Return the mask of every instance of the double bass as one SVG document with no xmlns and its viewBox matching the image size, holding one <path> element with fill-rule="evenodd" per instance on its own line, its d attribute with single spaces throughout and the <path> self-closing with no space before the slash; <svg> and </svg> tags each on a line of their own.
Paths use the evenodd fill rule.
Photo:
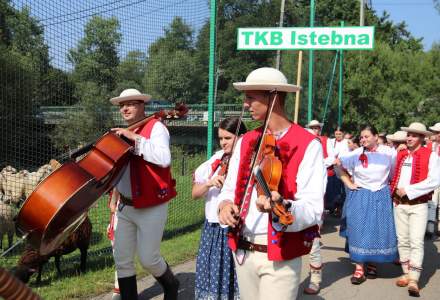
<svg viewBox="0 0 440 300">
<path fill-rule="evenodd" d="M 25 201 L 16 218 L 17 231 L 27 238 L 30 244 L 43 255 L 47 255 L 58 247 L 84 220 L 90 207 L 98 200 L 100 196 L 109 191 L 120 179 L 132 155 L 132 144 L 127 140 L 111 132 L 107 132 L 95 142 L 88 145 L 71 154 L 71 158 L 84 156 L 77 161 L 70 161 L 62 165 L 41 182 L 37 186 Z M 179 103 L 173 111 L 160 111 L 137 122 L 127 128 L 133 130 L 143 125 L 152 119 L 175 119 L 186 115 L 188 110 L 186 106 Z"/>
</svg>

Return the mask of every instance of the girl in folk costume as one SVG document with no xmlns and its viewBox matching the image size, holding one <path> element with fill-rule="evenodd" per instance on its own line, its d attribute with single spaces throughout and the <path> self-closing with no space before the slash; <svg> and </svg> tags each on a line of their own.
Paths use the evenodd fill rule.
<svg viewBox="0 0 440 300">
<path fill-rule="evenodd" d="M 197 168 L 194 174 L 192 194 L 192 198 L 199 198 L 204 197 L 206 202 L 205 207 L 205 222 L 201 237 L 198 255 L 196 264 L 195 287 L 195 299 L 211 299 L 226 300 L 239 298 L 238 287 L 232 254 L 227 244 L 227 229 L 220 227 L 217 214 L 217 199 L 227 174 L 228 162 L 237 138 L 246 132 L 246 128 L 239 118 L 235 117 L 231 117 L 223 120 L 219 125 L 218 133 L 221 150 L 215 153 L 212 157 Z"/>
<path fill-rule="evenodd" d="M 436 225 L 437 223 L 437 231 L 440 232 L 440 222 L 437 221 L 440 215 L 440 208 L 439 204 L 440 200 L 440 188 L 438 188 L 433 192 L 432 200 L 428 202 L 428 209 L 429 207 L 428 217 L 427 232 L 428 236 L 433 237 L 434 235 Z M 431 141 L 427 144 L 427 148 L 436 153 L 440 156 L 440 123 L 437 123 L 433 126 L 428 128 L 434 133 L 431 137 Z"/>
<path fill-rule="evenodd" d="M 407 142 L 408 149 L 399 152 L 397 156 L 396 169 L 391 185 L 391 191 L 395 205 L 394 213 L 398 242 L 398 248 L 403 274 L 397 281 L 396 284 L 401 287 L 408 287 L 408 291 L 411 296 L 419 297 L 419 291 L 418 282 L 421 273 L 424 254 L 424 238 L 428 216 L 428 206 L 427 202 L 431 199 L 433 191 L 440 186 L 440 160 L 438 154 L 422 146 L 424 137 L 433 134 L 427 131 L 425 125 L 415 122 L 408 127 L 400 128 L 408 133 Z"/>
<path fill-rule="evenodd" d="M 360 140 L 362 147 L 340 157 L 338 164 L 342 166 L 341 172 L 344 181 L 350 190 L 345 203 L 341 228 L 341 235 L 346 237 L 350 257 L 355 263 L 355 271 L 351 279 L 352 284 L 360 284 L 365 281 L 367 277 L 372 279 L 377 277 L 376 266 L 370 263 L 393 262 L 397 257 L 397 244 L 390 191 L 388 186 L 395 159 L 395 152 L 387 146 L 377 144 L 378 134 L 376 129 L 372 126 L 364 126 L 361 130 Z M 353 182 L 349 181 L 345 170 L 350 171 Z M 363 263 L 367 263 L 366 268 L 367 275 L 366 277 Z"/>
</svg>

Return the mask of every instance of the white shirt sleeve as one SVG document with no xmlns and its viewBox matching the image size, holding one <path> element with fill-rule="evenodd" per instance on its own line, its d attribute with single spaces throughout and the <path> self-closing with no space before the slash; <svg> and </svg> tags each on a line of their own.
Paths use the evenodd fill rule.
<svg viewBox="0 0 440 300">
<path fill-rule="evenodd" d="M 295 195 L 295 201 L 288 200 L 292 203 L 290 210 L 295 218 L 294 223 L 288 227 L 287 231 L 292 231 L 297 232 L 319 223 L 321 219 L 323 211 L 323 200 L 327 182 L 327 176 L 326 169 L 323 162 L 323 154 L 321 145 L 319 141 L 315 140 L 308 145 L 303 159 L 299 166 L 297 177 L 297 191 Z"/>
<path fill-rule="evenodd" d="M 327 151 L 328 157 L 326 158 L 324 158 L 324 164 L 326 168 L 327 168 L 333 165 L 336 157 L 335 151 L 333 145 L 333 144 L 330 139 L 327 139 Z"/>
<path fill-rule="evenodd" d="M 227 176 L 224 183 L 220 193 L 218 197 L 218 202 L 226 200 L 234 202 L 236 185 L 239 168 L 242 137 L 237 142 L 234 150 L 230 158 L 229 163 Z"/>
<path fill-rule="evenodd" d="M 139 142 L 136 146 L 137 151 L 135 151 L 135 154 L 143 157 L 144 160 L 153 163 L 162 167 L 168 167 L 171 163 L 170 142 L 170 138 L 169 133 L 165 125 L 160 122 L 156 122 L 154 125 L 149 139 L 142 137 Z"/>
<path fill-rule="evenodd" d="M 428 175 L 426 179 L 420 182 L 406 186 L 404 188 L 408 197 L 410 200 L 414 199 L 431 192 L 440 186 L 440 157 L 435 153 L 431 153 L 429 160 Z"/>
<path fill-rule="evenodd" d="M 227 201 L 234 202 L 235 196 L 236 183 L 238 175 L 239 166 L 240 160 L 240 156 L 242 137 L 237 142 L 234 150 L 230 158 L 228 168 L 228 173 L 220 193 L 218 196 L 217 207 L 223 201 Z M 220 223 L 220 227 L 227 228 L 228 226 Z"/>
</svg>

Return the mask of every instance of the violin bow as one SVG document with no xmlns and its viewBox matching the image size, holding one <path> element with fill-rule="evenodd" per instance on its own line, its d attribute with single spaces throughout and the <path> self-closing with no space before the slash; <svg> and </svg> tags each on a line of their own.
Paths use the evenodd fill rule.
<svg viewBox="0 0 440 300">
<path fill-rule="evenodd" d="M 259 139 L 258 144 L 257 151 L 254 153 L 250 169 L 252 173 L 251 172 L 252 175 L 248 177 L 247 181 L 246 186 L 245 192 L 243 197 L 240 201 L 240 210 L 239 215 L 241 215 L 243 208 L 243 201 L 247 196 L 250 185 L 251 181 L 252 182 L 251 178 L 254 177 L 253 172 L 256 163 L 258 159 L 258 155 L 260 152 L 263 142 L 264 136 L 267 130 L 270 118 L 271 115 L 276 101 L 278 97 L 278 93 L 276 89 L 270 91 L 270 94 L 275 93 L 275 94 L 274 98 L 270 101 L 269 105 L 269 109 L 266 115 L 263 128 L 263 131 Z"/>
</svg>

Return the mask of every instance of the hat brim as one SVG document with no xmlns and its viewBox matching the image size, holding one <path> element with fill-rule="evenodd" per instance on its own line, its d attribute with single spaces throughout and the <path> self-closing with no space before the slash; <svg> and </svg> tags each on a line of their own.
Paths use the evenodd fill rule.
<svg viewBox="0 0 440 300">
<path fill-rule="evenodd" d="M 122 102 L 132 100 L 136 100 L 143 101 L 144 103 L 149 101 L 152 97 L 151 95 L 147 94 L 139 94 L 141 95 L 136 95 L 121 97 L 115 97 L 110 99 L 110 101 L 113 105 L 117 105 Z"/>
<path fill-rule="evenodd" d="M 240 91 L 257 90 L 265 90 L 270 91 L 274 90 L 282 92 L 296 92 L 301 90 L 301 87 L 299 86 L 294 85 L 290 84 L 268 83 L 264 84 L 258 83 L 236 82 L 238 83 L 233 83 L 234 88 Z"/>
<path fill-rule="evenodd" d="M 432 132 L 421 130 L 414 129 L 407 127 L 401 127 L 402 132 L 403 131 L 419 134 L 427 136 L 429 136 L 433 134 Z"/>
<path fill-rule="evenodd" d="M 318 127 L 322 128 L 323 127 L 323 123 L 319 123 L 317 124 L 308 124 L 307 123 L 306 128 L 316 127 Z"/>
<path fill-rule="evenodd" d="M 428 128 L 431 129 L 429 130 L 439 133 L 440 132 L 440 128 L 439 127 L 435 127 L 433 126 Z"/>
<path fill-rule="evenodd" d="M 406 138 L 404 139 L 402 139 L 390 137 L 388 138 L 386 139 L 388 139 L 392 142 L 406 142 Z"/>
</svg>

